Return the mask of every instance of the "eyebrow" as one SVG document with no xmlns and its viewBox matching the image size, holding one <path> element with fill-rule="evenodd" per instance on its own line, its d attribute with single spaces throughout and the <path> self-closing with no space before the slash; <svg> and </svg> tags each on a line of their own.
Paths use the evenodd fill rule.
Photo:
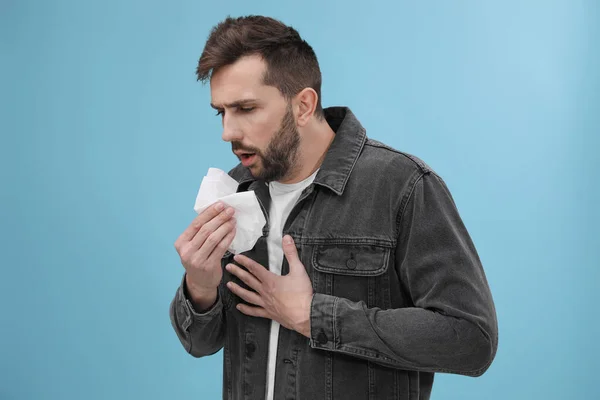
<svg viewBox="0 0 600 400">
<path fill-rule="evenodd" d="M 258 103 L 257 99 L 253 99 L 251 98 L 249 99 L 244 99 L 235 101 L 231 103 L 222 105 L 216 105 L 210 102 L 210 106 L 214 109 L 229 108 L 234 108 L 242 106 L 253 103 Z"/>
</svg>

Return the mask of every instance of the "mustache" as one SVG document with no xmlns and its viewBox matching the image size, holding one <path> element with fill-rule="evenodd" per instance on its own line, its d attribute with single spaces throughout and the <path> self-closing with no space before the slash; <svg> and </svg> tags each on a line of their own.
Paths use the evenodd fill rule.
<svg viewBox="0 0 600 400">
<path fill-rule="evenodd" d="M 260 152 L 260 150 L 255 148 L 243 146 L 243 145 L 237 142 L 232 142 L 232 152 L 237 151 L 242 151 L 250 153 L 254 153 L 259 154 Z"/>
</svg>

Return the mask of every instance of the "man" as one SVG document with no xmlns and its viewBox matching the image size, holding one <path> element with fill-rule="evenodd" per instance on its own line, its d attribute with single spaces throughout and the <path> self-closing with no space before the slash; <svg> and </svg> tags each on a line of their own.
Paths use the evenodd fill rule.
<svg viewBox="0 0 600 400">
<path fill-rule="evenodd" d="M 239 182 L 238 191 L 254 190 L 268 221 L 253 250 L 236 256 L 226 251 L 235 234 L 235 214 L 220 203 L 202 212 L 174 243 L 186 273 L 170 307 L 172 324 L 184 348 L 195 357 L 211 355 L 223 348 L 223 399 L 429 399 L 435 371 L 477 376 L 485 372 L 495 356 L 497 345 L 497 322 L 492 297 L 478 256 L 444 181 L 421 160 L 368 138 L 363 127 L 348 107 L 321 108 L 321 76 L 315 53 L 295 30 L 271 18 L 255 16 L 224 20 L 212 30 L 199 61 L 197 72 L 199 80 L 210 81 L 212 106 L 222 118 L 224 139 L 242 162 L 229 173 Z"/>
</svg>

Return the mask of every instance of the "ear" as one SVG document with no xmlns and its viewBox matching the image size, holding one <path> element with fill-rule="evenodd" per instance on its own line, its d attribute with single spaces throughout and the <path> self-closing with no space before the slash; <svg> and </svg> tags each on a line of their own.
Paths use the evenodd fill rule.
<svg viewBox="0 0 600 400">
<path fill-rule="evenodd" d="M 318 96 L 315 90 L 311 88 L 306 88 L 299 92 L 296 96 L 295 101 L 298 109 L 297 122 L 298 126 L 302 127 L 306 125 L 314 114 L 318 101 Z"/>
</svg>

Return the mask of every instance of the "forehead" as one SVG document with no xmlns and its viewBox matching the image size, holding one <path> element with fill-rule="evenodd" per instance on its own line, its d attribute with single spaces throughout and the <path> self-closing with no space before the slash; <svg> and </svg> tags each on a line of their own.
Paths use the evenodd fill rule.
<svg viewBox="0 0 600 400">
<path fill-rule="evenodd" d="M 211 93 L 211 103 L 218 106 L 249 98 L 267 99 L 279 94 L 279 90 L 272 86 L 268 86 L 263 83 L 263 78 L 266 67 L 265 62 L 258 56 L 247 56 L 241 58 L 234 63 L 220 68 L 212 75 L 210 83 Z"/>
</svg>

